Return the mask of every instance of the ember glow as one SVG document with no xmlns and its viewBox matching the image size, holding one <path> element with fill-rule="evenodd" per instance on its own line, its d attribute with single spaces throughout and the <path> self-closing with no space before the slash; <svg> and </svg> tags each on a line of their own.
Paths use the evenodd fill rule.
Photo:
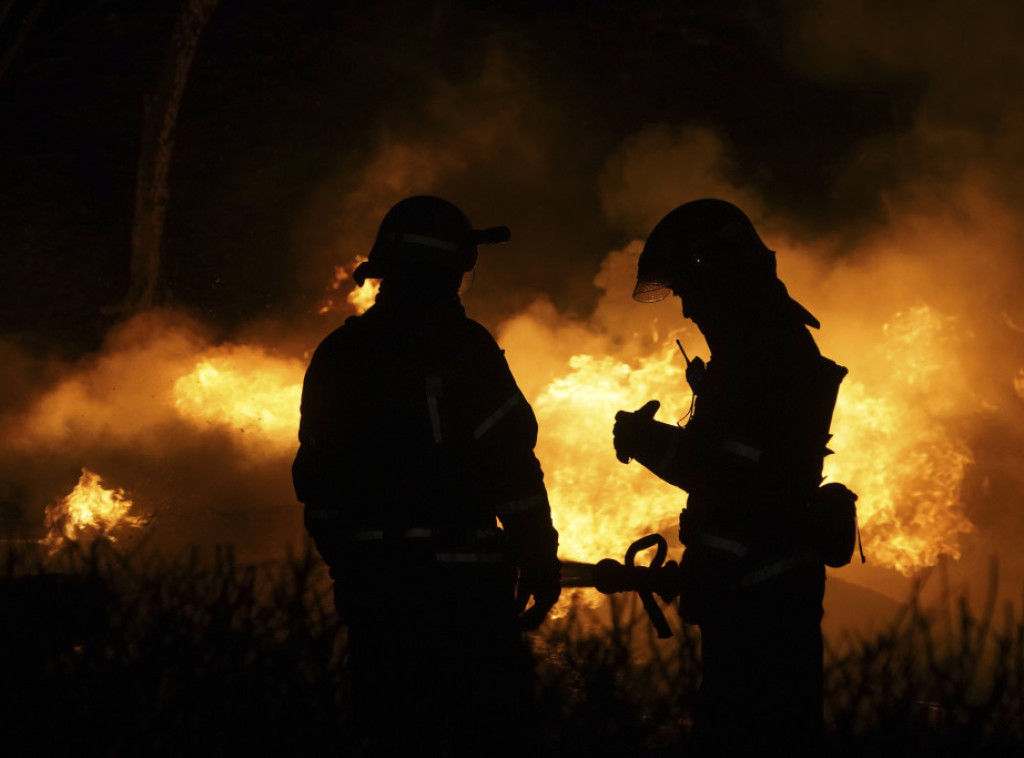
<svg viewBox="0 0 1024 758">
<path fill-rule="evenodd" d="M 66 541 L 78 541 L 100 537 L 115 541 L 118 534 L 130 529 L 140 529 L 146 522 L 140 517 L 130 513 L 133 503 L 122 489 L 116 488 L 111 489 L 105 488 L 99 475 L 83 467 L 81 476 L 71 493 L 45 509 L 44 524 L 48 531 L 44 543 L 52 550 L 56 550 Z"/>
</svg>

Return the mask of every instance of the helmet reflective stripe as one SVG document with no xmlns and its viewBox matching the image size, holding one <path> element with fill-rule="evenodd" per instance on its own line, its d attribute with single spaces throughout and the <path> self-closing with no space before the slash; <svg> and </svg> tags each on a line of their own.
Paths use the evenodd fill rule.
<svg viewBox="0 0 1024 758">
<path fill-rule="evenodd" d="M 739 542 L 728 538 L 722 537 L 705 532 L 701 532 L 699 536 L 699 541 L 706 546 L 731 553 L 742 558 L 747 554 L 748 550 L 746 546 Z"/>
<path fill-rule="evenodd" d="M 383 530 L 366 530 L 364 531 L 356 532 L 349 536 L 350 540 L 356 542 L 384 540 L 384 534 Z"/>
<path fill-rule="evenodd" d="M 520 500 L 509 502 L 499 506 L 495 509 L 498 516 L 502 517 L 521 512 L 545 505 L 547 501 L 546 494 L 539 494 Z"/>
<path fill-rule="evenodd" d="M 518 392 L 511 396 L 495 411 L 474 429 L 474 438 L 479 439 L 485 434 L 519 403 L 522 398 L 522 394 Z"/>
<path fill-rule="evenodd" d="M 361 542 L 380 541 L 385 539 L 387 535 L 391 535 L 413 539 L 427 539 L 434 536 L 433 530 L 426 528 L 412 528 L 404 530 L 387 531 L 379 529 L 358 531 L 348 535 L 347 540 L 354 542 Z"/>
<path fill-rule="evenodd" d="M 348 541 L 357 542 L 381 541 L 390 536 L 395 537 L 403 537 L 409 539 L 429 539 L 438 535 L 439 531 L 426 527 L 417 527 L 401 530 L 395 530 L 373 529 L 356 531 L 344 536 Z M 472 534 L 473 540 L 484 540 L 494 538 L 503 534 L 503 530 L 497 527 L 486 527 L 475 530 Z M 339 514 L 335 511 L 316 511 L 309 514 L 319 518 L 336 518 Z"/>
<path fill-rule="evenodd" d="M 500 563 L 506 561 L 506 556 L 502 553 L 480 553 L 458 552 L 436 553 L 436 561 L 443 563 Z"/>
<path fill-rule="evenodd" d="M 428 410 L 430 416 L 434 443 L 438 444 L 442 442 L 442 434 L 441 419 L 438 404 L 438 398 L 442 393 L 442 377 L 438 376 L 428 376 L 426 379 L 426 390 Z"/>
<path fill-rule="evenodd" d="M 459 247 L 456 243 L 449 241 L 427 236 L 409 233 L 383 233 L 380 237 L 387 241 L 416 244 L 440 249 L 452 252 L 458 251 Z"/>
<path fill-rule="evenodd" d="M 761 450 L 733 439 L 724 439 L 721 444 L 721 449 L 734 454 L 748 459 L 754 462 L 758 462 L 762 454 Z"/>
</svg>

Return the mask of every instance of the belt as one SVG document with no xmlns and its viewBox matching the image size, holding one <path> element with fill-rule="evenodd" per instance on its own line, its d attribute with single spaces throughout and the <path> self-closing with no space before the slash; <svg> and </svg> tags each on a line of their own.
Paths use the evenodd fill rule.
<svg viewBox="0 0 1024 758">
<path fill-rule="evenodd" d="M 354 531 L 342 537 L 343 542 L 364 544 L 385 541 L 391 539 L 418 540 L 429 540 L 438 537 L 451 537 L 450 531 L 421 527 L 391 530 L 377 529 L 370 529 Z M 501 550 L 482 550 L 478 548 L 468 547 L 464 549 L 447 549 L 435 552 L 434 557 L 438 563 L 451 564 L 493 564 L 504 563 L 508 561 L 507 555 Z M 486 527 L 473 530 L 468 535 L 472 541 L 482 541 L 499 537 L 504 532 L 496 527 Z"/>
<path fill-rule="evenodd" d="M 342 539 L 348 542 L 370 542 L 396 538 L 401 539 L 427 539 L 451 537 L 453 533 L 449 530 L 441 530 L 424 527 L 403 529 L 371 529 L 355 531 L 345 535 Z M 497 537 L 504 533 L 498 527 L 486 527 L 473 530 L 467 535 L 474 540 L 482 540 Z"/>
</svg>

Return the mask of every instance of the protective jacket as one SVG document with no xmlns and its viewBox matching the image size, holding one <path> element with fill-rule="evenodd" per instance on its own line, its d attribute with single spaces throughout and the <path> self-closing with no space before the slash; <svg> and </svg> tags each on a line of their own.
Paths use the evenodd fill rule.
<svg viewBox="0 0 1024 758">
<path fill-rule="evenodd" d="M 821 732 L 822 645 L 820 629 L 825 573 L 811 527 L 814 495 L 820 484 L 833 407 L 844 369 L 822 357 L 806 328 L 793 320 L 766 320 L 738 333 L 724 345 L 717 346 L 699 386 L 693 416 L 684 428 L 660 424 L 636 458 L 658 475 L 690 493 L 681 521 L 680 537 L 686 547 L 680 566 L 680 610 L 685 620 L 701 625 L 703 674 L 694 738 L 698 754 L 747 755 L 769 744 L 797 755 L 814 755 Z"/>
<path fill-rule="evenodd" d="M 305 524 L 338 584 L 362 585 L 393 570 L 427 583 L 436 567 L 517 567 L 526 572 L 550 571 L 556 564 L 557 534 L 553 528 L 541 468 L 533 452 L 537 431 L 536 420 L 495 341 L 481 325 L 467 318 L 456 296 L 442 300 L 401 298 L 382 291 L 375 305 L 363 315 L 350 318 L 322 342 L 313 355 L 303 387 L 299 451 L 292 469 L 297 498 L 305 504 Z"/>
<path fill-rule="evenodd" d="M 687 547 L 687 563 L 701 562 L 700 570 L 691 572 L 697 585 L 689 590 L 691 604 L 706 591 L 721 599 L 726 586 L 751 587 L 803 564 L 820 564 L 810 529 L 814 495 L 821 483 L 823 458 L 828 454 L 829 428 L 839 383 L 846 370 L 821 356 L 810 334 L 802 325 L 790 323 L 749 330 L 716 352 L 701 381 L 692 419 L 684 428 L 660 425 L 637 459 L 667 481 L 690 493 L 681 524 L 681 539 Z M 714 582 L 714 587 L 701 587 L 701 583 Z"/>
<path fill-rule="evenodd" d="M 352 317 L 324 340 L 312 356 L 303 387 L 299 450 L 292 469 L 297 498 L 305 504 L 305 524 L 334 579 L 336 607 L 348 626 L 348 661 L 355 721 L 371 754 L 528 755 L 535 734 L 531 668 L 519 631 L 531 610 L 521 617 L 515 591 L 534 594 L 537 624 L 558 594 L 557 541 L 539 463 L 533 452 L 538 424 L 495 341 L 482 326 L 466 317 L 456 295 L 443 299 L 389 290 L 385 281 L 374 305 L 362 316 Z"/>
</svg>

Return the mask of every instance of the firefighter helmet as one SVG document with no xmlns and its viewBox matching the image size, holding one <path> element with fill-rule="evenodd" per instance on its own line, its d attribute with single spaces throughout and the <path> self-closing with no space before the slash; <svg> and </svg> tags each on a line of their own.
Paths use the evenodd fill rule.
<svg viewBox="0 0 1024 758">
<path fill-rule="evenodd" d="M 507 242 L 511 235 L 507 227 L 495 227 L 483 230 L 475 230 L 463 212 L 453 204 L 438 197 L 422 195 L 407 198 L 394 205 L 383 218 L 374 244 L 366 261 L 359 265 L 353 273 L 353 278 L 360 287 L 367 278 L 382 279 L 396 271 L 445 270 L 455 273 L 466 273 L 474 268 L 477 257 L 477 245 Z"/>
<path fill-rule="evenodd" d="M 700 199 L 683 204 L 669 213 L 655 226 L 645 244 L 638 263 L 638 274 L 633 296 L 639 302 L 658 302 L 672 291 L 699 291 L 718 299 L 727 293 L 776 293 L 778 302 L 803 323 L 816 328 L 820 325 L 816 318 L 788 296 L 784 286 L 777 276 L 775 253 L 764 244 L 749 218 L 734 204 L 718 199 Z"/>
<path fill-rule="evenodd" d="M 667 296 L 672 288 L 686 282 L 698 283 L 702 286 L 722 287 L 739 282 L 773 281 L 776 277 L 775 255 L 761 240 L 748 217 L 735 205 L 718 199 L 702 199 L 689 202 L 673 210 L 657 224 L 645 243 L 638 265 L 638 278 L 633 298 L 641 302 L 656 302 Z"/>
</svg>

